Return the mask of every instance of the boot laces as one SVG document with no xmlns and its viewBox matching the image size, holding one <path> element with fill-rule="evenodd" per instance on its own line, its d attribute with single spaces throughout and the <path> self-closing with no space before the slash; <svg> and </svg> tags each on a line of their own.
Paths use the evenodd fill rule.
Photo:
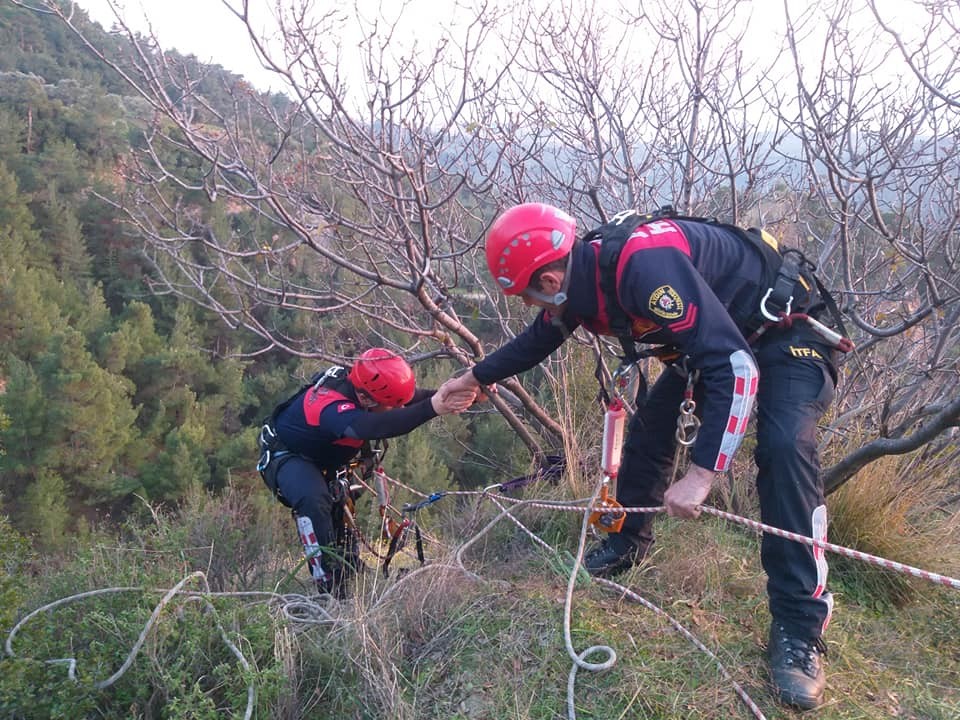
<svg viewBox="0 0 960 720">
<path fill-rule="evenodd" d="M 784 654 L 784 664 L 799 667 L 803 672 L 811 677 L 815 677 L 818 672 L 818 662 L 821 655 L 825 654 L 826 649 L 822 639 L 808 640 L 787 634 L 783 627 L 778 627 Z"/>
</svg>

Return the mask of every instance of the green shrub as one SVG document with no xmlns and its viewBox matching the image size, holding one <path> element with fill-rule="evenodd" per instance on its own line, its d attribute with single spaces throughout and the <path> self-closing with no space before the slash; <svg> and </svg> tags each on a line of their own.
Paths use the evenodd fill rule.
<svg viewBox="0 0 960 720">
<path fill-rule="evenodd" d="M 2 572 L 0 576 L 0 631 L 7 632 L 15 622 L 16 612 L 21 603 L 23 592 L 21 572 L 30 559 L 31 555 L 28 541 L 13 529 L 7 517 L 0 515 L 0 568 Z"/>
</svg>

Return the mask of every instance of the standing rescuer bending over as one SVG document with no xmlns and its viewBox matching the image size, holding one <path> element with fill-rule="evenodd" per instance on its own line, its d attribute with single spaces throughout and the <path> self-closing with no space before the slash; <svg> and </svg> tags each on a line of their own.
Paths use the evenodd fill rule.
<svg viewBox="0 0 960 720">
<path fill-rule="evenodd" d="M 815 320 L 825 302 L 802 254 L 780 255 L 768 233 L 665 212 L 652 216 L 627 211 L 577 241 L 575 221 L 560 208 L 531 202 L 511 208 L 496 219 L 487 237 L 486 254 L 489 270 L 502 291 L 542 310 L 523 332 L 454 381 L 459 388 L 477 389 L 534 367 L 554 351 L 581 325 L 593 333 L 665 346 L 679 359 L 667 367 L 638 406 L 629 427 L 618 477 L 617 499 L 622 506 L 665 506 L 671 517 L 696 518 L 717 473 L 726 470 L 744 435 L 755 400 L 757 405 L 757 481 L 763 522 L 795 533 L 826 539 L 827 517 L 816 442 L 816 424 L 832 402 L 836 379 L 835 352 L 850 343 Z M 761 550 L 772 618 L 768 650 L 772 681 L 780 701 L 805 709 L 821 705 L 825 687 L 822 634 L 830 618 L 833 597 L 826 591 L 827 566 L 822 550 L 764 534 Z M 652 514 L 628 513 L 623 527 L 585 555 L 584 567 L 595 576 L 620 572 L 640 562 L 653 544 Z M 675 454 L 676 422 L 689 373 L 695 373 L 694 397 L 702 422 L 686 473 L 668 488 L 667 484 Z"/>
<path fill-rule="evenodd" d="M 404 359 L 385 348 L 372 348 L 363 353 L 350 369 L 334 366 L 318 376 L 275 409 L 261 429 L 259 470 L 266 484 L 280 502 L 292 509 L 312 577 L 321 593 L 343 595 L 346 578 L 359 564 L 353 539 L 343 537 L 343 496 L 350 491 L 345 470 L 368 441 L 396 437 L 407 433 L 439 415 L 462 412 L 474 401 L 475 393 L 471 388 L 452 391 L 450 381 L 437 390 L 417 390 L 414 372 Z"/>
</svg>

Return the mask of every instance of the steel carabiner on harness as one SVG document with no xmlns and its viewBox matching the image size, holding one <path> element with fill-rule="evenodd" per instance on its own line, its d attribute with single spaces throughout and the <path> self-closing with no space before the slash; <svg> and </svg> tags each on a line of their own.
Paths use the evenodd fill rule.
<svg viewBox="0 0 960 720">
<path fill-rule="evenodd" d="M 672 485 L 677 478 L 678 471 L 684 458 L 690 447 L 696 442 L 701 424 L 700 419 L 695 415 L 696 403 L 693 398 L 693 391 L 699 375 L 698 370 L 687 373 L 687 386 L 684 392 L 684 397 L 680 405 L 675 436 L 677 443 L 672 470 L 668 485 Z"/>
<path fill-rule="evenodd" d="M 681 402 L 677 419 L 677 426 L 675 437 L 679 445 L 685 448 L 691 446 L 696 442 L 701 424 L 700 419 L 695 415 L 696 403 L 693 398 L 693 392 L 699 373 L 695 371 L 688 371 L 687 378 L 687 386 L 684 393 L 684 398 Z"/>
<path fill-rule="evenodd" d="M 675 436 L 677 441 L 681 446 L 688 447 L 694 444 L 696 441 L 701 423 L 700 419 L 695 415 L 696 405 L 692 398 L 686 398 L 681 402 L 680 409 L 680 413 L 677 419 L 677 428 Z"/>
<path fill-rule="evenodd" d="M 278 442 L 277 432 L 273 427 L 268 419 L 261 427 L 259 436 L 256 441 L 260 447 L 260 457 L 257 463 L 257 472 L 262 473 L 274 458 L 274 450 Z"/>
<path fill-rule="evenodd" d="M 767 304 L 774 292 L 774 288 L 769 288 L 761 301 L 760 306 L 761 315 L 767 320 L 775 323 L 780 320 L 780 314 L 774 314 L 768 309 Z M 791 312 L 792 304 L 794 297 L 791 295 L 786 301 L 785 307 L 781 314 L 789 316 Z"/>
</svg>

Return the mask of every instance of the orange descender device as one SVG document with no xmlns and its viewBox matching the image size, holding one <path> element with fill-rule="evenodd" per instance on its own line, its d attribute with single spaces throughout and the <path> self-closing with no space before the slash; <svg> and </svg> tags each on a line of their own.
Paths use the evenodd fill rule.
<svg viewBox="0 0 960 720">
<path fill-rule="evenodd" d="M 609 496 L 610 482 L 617 477 L 621 459 L 624 428 L 626 420 L 626 409 L 621 399 L 616 395 L 608 404 L 604 417 L 602 456 L 601 464 L 603 473 L 603 483 L 588 522 L 599 531 L 608 532 L 619 532 L 624 524 L 626 515 L 621 504 Z"/>
</svg>

